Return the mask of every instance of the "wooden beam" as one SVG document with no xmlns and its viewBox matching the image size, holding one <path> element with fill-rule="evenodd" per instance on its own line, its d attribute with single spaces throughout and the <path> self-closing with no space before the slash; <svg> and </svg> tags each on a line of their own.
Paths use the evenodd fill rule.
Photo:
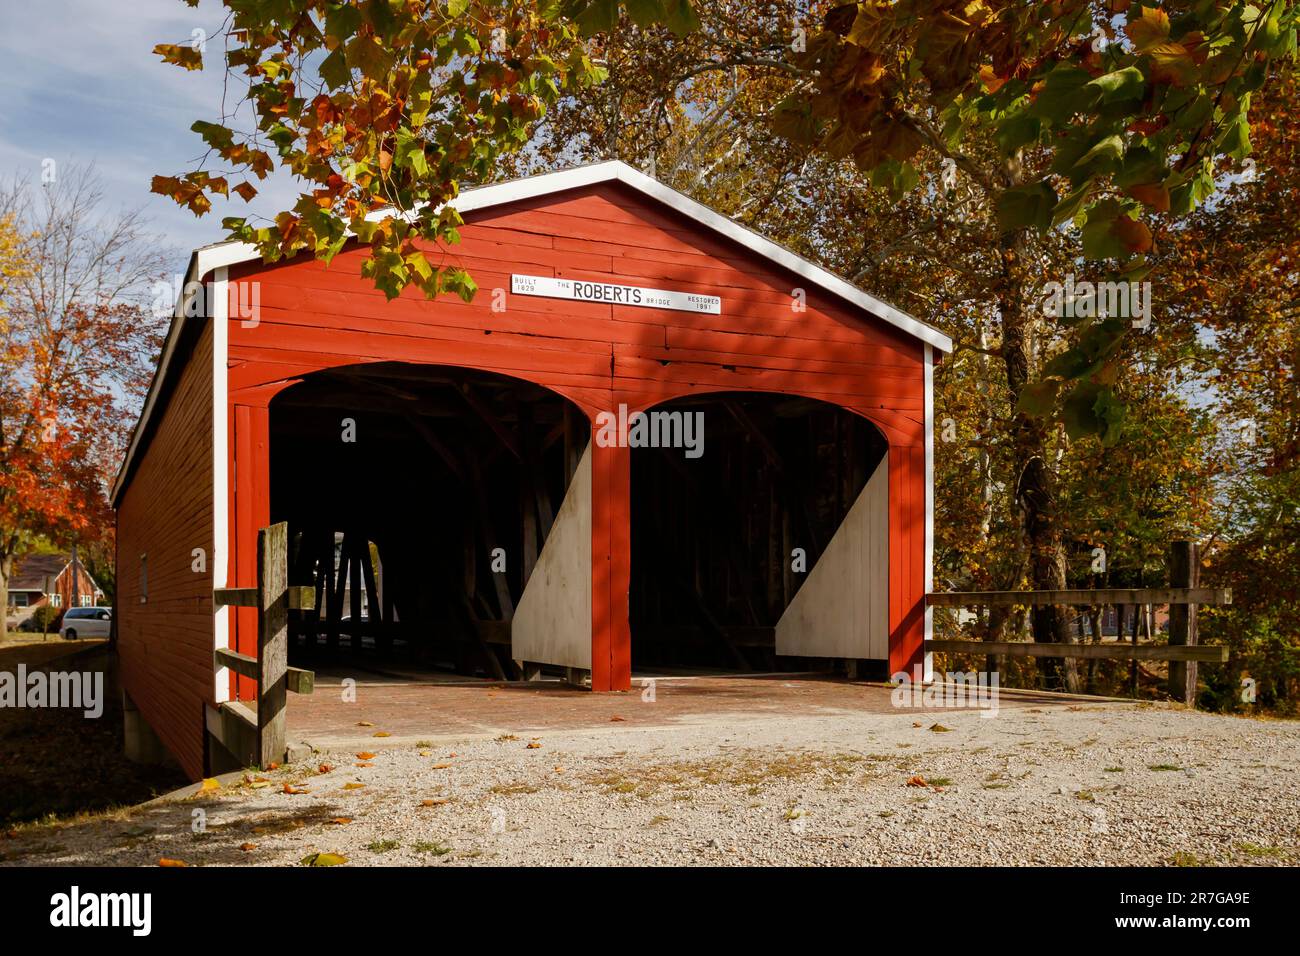
<svg viewBox="0 0 1300 956">
<path fill-rule="evenodd" d="M 221 606 L 240 607 L 258 607 L 258 593 L 256 587 L 214 589 L 213 595 L 214 604 Z M 316 591 L 314 585 L 286 587 L 286 594 L 289 609 L 298 610 L 314 610 L 316 606 Z"/>
<path fill-rule="evenodd" d="M 1173 541 L 1170 547 L 1169 562 L 1170 584 L 1175 587 L 1196 588 L 1199 584 L 1200 563 L 1198 545 L 1191 541 Z M 1197 667 L 1194 660 L 1176 660 L 1170 664 L 1168 674 L 1168 691 L 1175 700 L 1181 700 L 1188 706 L 1195 707 L 1197 684 Z M 1198 622 L 1196 605 L 1171 607 L 1169 618 L 1169 645 L 1174 646 L 1195 647 L 1198 643 Z"/>
<path fill-rule="evenodd" d="M 1132 604 L 1176 605 L 1184 604 L 1223 605 L 1232 604 L 1232 589 L 1223 588 L 1216 589 L 1183 587 L 1178 588 L 1102 589 L 1091 590 L 1081 589 L 1026 591 L 996 591 L 931 593 L 926 596 L 927 605 L 933 607 L 953 607 L 1023 605 L 1028 606 L 1067 605 Z"/>
<path fill-rule="evenodd" d="M 287 747 L 286 709 L 287 699 L 288 607 L 287 590 L 288 524 L 280 522 L 258 532 L 258 691 L 257 716 L 258 738 L 258 763 L 263 767 L 284 761 Z"/>
<path fill-rule="evenodd" d="M 314 690 L 314 672 L 294 667 L 288 667 L 286 684 L 289 691 L 294 693 L 306 695 L 312 694 Z"/>
<path fill-rule="evenodd" d="M 459 390 L 463 397 L 473 410 L 479 415 L 501 442 L 514 456 L 518 460 L 522 461 L 524 457 L 514 434 L 501 421 L 498 415 L 482 400 L 478 396 L 468 383 L 462 383 Z"/>
<path fill-rule="evenodd" d="M 969 640 L 929 640 L 923 645 L 926 651 L 984 654 L 1003 654 L 1014 657 L 1144 660 L 1201 661 L 1216 663 L 1227 662 L 1229 649 L 1225 646 L 1175 646 L 1150 644 L 1138 645 L 1120 643 L 1092 644 L 1041 643 L 1028 641 L 992 642 Z"/>
<path fill-rule="evenodd" d="M 256 658 L 248 655 L 241 654 L 227 648 L 219 648 L 214 651 L 214 659 L 217 667 L 226 667 L 243 677 L 253 680 L 258 678 L 258 663 Z"/>
<path fill-rule="evenodd" d="M 218 648 L 214 652 L 216 666 L 229 668 L 241 676 L 254 680 L 259 678 L 259 664 L 257 658 L 239 653 L 226 648 Z M 287 667 L 287 689 L 292 692 L 302 694 L 311 694 L 314 689 L 314 672 L 292 667 Z"/>
</svg>

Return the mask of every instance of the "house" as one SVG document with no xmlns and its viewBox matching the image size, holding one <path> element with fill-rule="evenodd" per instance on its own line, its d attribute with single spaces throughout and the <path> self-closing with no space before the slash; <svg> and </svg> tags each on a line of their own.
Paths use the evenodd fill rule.
<svg viewBox="0 0 1300 956">
<path fill-rule="evenodd" d="M 317 587 L 317 610 L 293 617 L 290 657 L 328 656 L 361 666 L 387 655 L 486 676 L 521 678 L 556 669 L 599 691 L 626 691 L 646 669 L 773 670 L 793 662 L 838 662 L 884 675 L 925 663 L 932 546 L 933 366 L 952 347 L 948 337 L 789 251 L 618 161 L 466 190 L 454 203 L 465 220 L 461 243 L 437 255 L 468 270 L 480 289 L 470 304 L 446 294 L 431 302 L 412 287 L 390 302 L 359 274 L 365 251 L 351 243 L 328 266 L 306 255 L 269 265 L 246 243 L 221 243 L 195 251 L 156 375 L 110 496 L 117 512 L 118 626 L 121 679 L 128 701 L 193 777 L 211 767 L 222 703 L 255 698 L 252 682 L 216 664 L 215 649 L 257 654 L 256 611 L 213 606 L 213 589 L 256 585 L 258 529 L 283 520 L 290 528 L 289 581 Z"/>
<path fill-rule="evenodd" d="M 18 558 L 9 582 L 9 614 L 12 621 L 18 624 L 37 608 L 48 605 L 57 608 L 99 605 L 105 594 L 81 562 L 68 553 L 33 553 Z"/>
</svg>

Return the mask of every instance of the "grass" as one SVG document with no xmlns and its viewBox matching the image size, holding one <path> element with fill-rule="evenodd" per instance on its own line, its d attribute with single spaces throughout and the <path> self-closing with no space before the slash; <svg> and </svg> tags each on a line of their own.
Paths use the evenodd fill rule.
<svg viewBox="0 0 1300 956">
<path fill-rule="evenodd" d="M 1169 764 L 1158 764 L 1154 765 L 1151 765 L 1147 768 L 1152 771 L 1180 771 L 1184 769 L 1180 766 Z"/>
<path fill-rule="evenodd" d="M 1169 861 L 1171 865 L 1179 867 L 1198 867 L 1203 865 L 1203 861 L 1194 854 L 1186 851 L 1178 851 L 1173 854 Z"/>
<path fill-rule="evenodd" d="M 1104 768 L 1104 772 L 1111 773 L 1118 773 L 1123 772 L 1124 768 L 1122 767 L 1108 767 Z"/>
<path fill-rule="evenodd" d="M 1252 857 L 1265 858 L 1283 858 L 1287 856 L 1287 851 L 1279 847 L 1263 846 L 1247 842 L 1243 842 L 1237 845 L 1238 850 L 1247 855 Z"/>
<path fill-rule="evenodd" d="M 520 781 L 509 784 L 499 784 L 490 788 L 490 792 L 501 795 L 516 795 L 529 794 L 538 792 L 540 787 Z"/>
<path fill-rule="evenodd" d="M 928 784 L 932 787 L 946 787 L 952 785 L 953 782 L 951 778 L 943 777 L 936 777 L 934 778 L 927 778 Z"/>
<path fill-rule="evenodd" d="M 412 849 L 419 853 L 425 853 L 432 854 L 436 856 L 442 856 L 451 852 L 451 848 L 437 842 L 420 841 L 412 844 Z"/>
<path fill-rule="evenodd" d="M 773 756 L 767 753 L 751 752 L 741 755 L 702 760 L 687 760 L 627 767 L 586 776 L 585 781 L 601 788 L 608 795 L 634 795 L 645 799 L 664 789 L 673 790 L 676 797 L 702 786 L 730 786 L 744 788 L 749 796 L 759 795 L 763 787 L 775 781 L 805 779 L 821 775 L 829 787 L 843 783 L 857 771 L 864 758 L 855 754 L 821 754 L 800 751 Z"/>
<path fill-rule="evenodd" d="M 397 849 L 401 846 L 400 842 L 395 840 L 383 840 L 373 842 L 367 845 L 367 849 L 374 853 L 381 854 Z"/>
</svg>

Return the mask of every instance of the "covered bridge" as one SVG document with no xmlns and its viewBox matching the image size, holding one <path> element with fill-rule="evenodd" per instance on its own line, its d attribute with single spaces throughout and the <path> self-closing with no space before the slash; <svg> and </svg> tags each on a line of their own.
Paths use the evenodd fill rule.
<svg viewBox="0 0 1300 956">
<path fill-rule="evenodd" d="M 444 669 L 499 679 L 522 679 L 555 669 L 596 691 L 627 690 L 636 671 L 763 671 L 849 662 L 884 675 L 922 662 L 931 567 L 932 363 L 951 347 L 948 337 L 623 163 L 609 162 L 468 190 L 455 203 L 467 223 L 444 261 L 467 268 L 480 289 L 471 305 L 447 295 L 428 302 L 414 288 L 390 302 L 359 274 L 365 250 L 350 245 L 328 266 L 306 256 L 268 266 L 248 244 L 223 243 L 195 251 L 154 381 L 111 495 L 117 511 L 118 643 L 127 702 L 193 776 L 212 765 L 209 716 L 226 701 L 251 698 L 255 688 L 214 661 L 218 647 L 256 654 L 256 611 L 214 606 L 213 589 L 255 584 L 258 529 L 287 521 L 289 583 L 316 586 L 316 610 L 292 613 L 289 662 L 324 668 Z"/>
</svg>

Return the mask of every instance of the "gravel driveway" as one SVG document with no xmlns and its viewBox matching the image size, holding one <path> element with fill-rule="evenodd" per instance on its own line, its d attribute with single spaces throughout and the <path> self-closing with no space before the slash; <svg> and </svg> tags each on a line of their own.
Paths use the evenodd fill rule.
<svg viewBox="0 0 1300 956">
<path fill-rule="evenodd" d="M 739 719 L 732 713 L 685 727 L 608 727 L 388 746 L 381 736 L 366 750 L 332 751 L 264 775 L 248 774 L 218 790 L 67 824 L 31 826 L 0 840 L 0 852 L 8 865 L 85 864 L 157 865 L 162 858 L 192 865 L 321 865 L 336 855 L 351 865 L 703 865 L 1024 864 L 1106 865 L 1295 864 L 1300 860 L 1300 724 L 1222 717 L 1150 705 L 1103 703 L 1004 709 L 991 720 L 974 711 L 870 713 Z"/>
</svg>

